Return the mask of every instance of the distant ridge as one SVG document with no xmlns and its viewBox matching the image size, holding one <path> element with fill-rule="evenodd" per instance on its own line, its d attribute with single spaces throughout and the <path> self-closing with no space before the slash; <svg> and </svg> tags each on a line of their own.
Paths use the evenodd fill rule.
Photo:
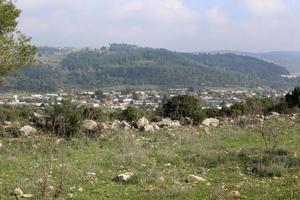
<svg viewBox="0 0 300 200">
<path fill-rule="evenodd" d="M 159 87 L 189 87 L 220 86 L 225 87 L 240 86 L 253 87 L 260 86 L 281 87 L 291 84 L 289 81 L 281 77 L 281 75 L 288 75 L 289 71 L 279 65 L 262 60 L 254 57 L 233 52 L 186 53 L 173 52 L 165 49 L 143 48 L 135 45 L 121 44 L 111 44 L 110 47 L 77 49 L 65 48 L 40 48 L 38 58 L 39 62 L 37 65 L 26 68 L 17 75 L 13 75 L 7 78 L 7 85 L 2 89 L 9 90 L 40 91 L 55 91 L 61 88 L 67 88 L 84 89 L 102 87 L 109 87 L 119 85 L 131 85 L 135 86 L 152 85 Z"/>
</svg>

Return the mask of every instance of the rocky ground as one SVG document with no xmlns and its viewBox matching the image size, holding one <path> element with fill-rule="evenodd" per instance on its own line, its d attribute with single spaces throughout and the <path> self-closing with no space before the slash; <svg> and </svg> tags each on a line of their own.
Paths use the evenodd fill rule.
<svg viewBox="0 0 300 200">
<path fill-rule="evenodd" d="M 1 138 L 0 143 L 0 200 L 21 198 L 34 199 L 250 199 L 254 200 L 299 199 L 300 173 L 300 147 L 300 124 L 296 116 L 279 116 L 275 114 L 270 117 L 257 116 L 253 117 L 242 117 L 236 120 L 226 119 L 207 119 L 199 127 L 183 126 L 178 122 L 166 119 L 154 124 L 143 118 L 134 124 L 123 122 L 99 123 L 88 120 L 84 121 L 83 127 L 88 131 L 92 132 L 101 126 L 101 138 L 92 139 L 87 137 L 75 138 L 68 140 L 47 135 L 29 125 L 23 125 L 6 122 L 6 126 L 19 126 L 22 133 L 21 137 L 15 138 Z M 276 147 L 271 152 L 274 143 Z"/>
</svg>

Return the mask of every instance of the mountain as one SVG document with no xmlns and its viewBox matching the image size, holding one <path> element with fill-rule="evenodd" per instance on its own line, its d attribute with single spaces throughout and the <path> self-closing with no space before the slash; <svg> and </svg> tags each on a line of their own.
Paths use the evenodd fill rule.
<svg viewBox="0 0 300 200">
<path fill-rule="evenodd" d="M 274 52 L 258 53 L 253 55 L 259 58 L 273 62 L 282 66 L 289 70 L 291 72 L 300 72 L 300 51 L 290 51 L 284 52 L 276 51 L 278 52 Z"/>
<path fill-rule="evenodd" d="M 255 53 L 246 52 L 232 51 L 215 51 L 209 53 L 216 54 L 231 54 L 248 56 L 253 57 L 282 66 L 282 67 L 286 68 L 289 72 L 294 73 L 300 73 L 300 51 L 275 51 L 271 52 Z"/>
<path fill-rule="evenodd" d="M 289 81 L 280 76 L 290 74 L 286 69 L 278 65 L 259 59 L 248 56 L 225 53 L 185 53 L 175 52 L 163 49 L 144 48 L 132 45 L 122 44 L 111 44 L 110 47 L 104 47 L 100 49 L 59 49 L 43 48 L 39 51 L 38 62 L 35 66 L 31 66 L 24 69 L 17 74 L 14 74 L 6 78 L 7 85 L 2 88 L 8 90 L 43 91 L 54 91 L 60 88 L 68 88 L 85 89 L 101 87 L 107 87 L 123 85 L 142 86 L 154 85 L 160 87 L 181 87 L 220 86 L 224 87 L 229 86 L 253 87 L 265 85 L 275 87 L 280 87 L 289 84 Z"/>
</svg>

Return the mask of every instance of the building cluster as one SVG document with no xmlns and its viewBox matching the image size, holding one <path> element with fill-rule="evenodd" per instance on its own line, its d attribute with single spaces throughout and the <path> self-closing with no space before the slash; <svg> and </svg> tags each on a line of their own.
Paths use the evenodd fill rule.
<svg viewBox="0 0 300 200">
<path fill-rule="evenodd" d="M 39 107 L 48 106 L 55 103 L 59 103 L 64 99 L 68 97 L 74 102 L 80 105 L 85 105 L 95 107 L 104 107 L 110 109 L 126 109 L 128 106 L 141 107 L 148 109 L 156 109 L 170 98 L 179 95 L 188 94 L 197 97 L 202 103 L 203 107 L 214 107 L 219 108 L 224 107 L 229 107 L 234 103 L 243 101 L 250 98 L 268 98 L 277 99 L 290 92 L 286 90 L 279 90 L 259 88 L 255 89 L 201 89 L 197 90 L 190 88 L 174 88 L 176 89 L 162 90 L 154 90 L 132 91 L 117 91 L 103 92 L 99 91 L 93 92 L 86 91 L 84 92 L 70 93 L 70 94 L 62 92 L 49 94 L 31 94 L 15 95 L 3 97 L 0 97 L 0 105 L 10 106 L 27 105 Z"/>
</svg>

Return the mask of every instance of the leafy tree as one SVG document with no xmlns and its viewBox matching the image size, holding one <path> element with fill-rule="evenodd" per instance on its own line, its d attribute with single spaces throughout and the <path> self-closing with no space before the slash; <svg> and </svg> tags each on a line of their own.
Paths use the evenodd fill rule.
<svg viewBox="0 0 300 200">
<path fill-rule="evenodd" d="M 21 11 L 15 7 L 15 6 L 11 1 L 5 0 L 0 0 L 0 75 L 4 75 L 13 69 L 17 69 L 33 62 L 36 51 L 36 47 L 29 44 L 30 38 L 21 33 L 17 28 L 17 23 L 18 25 L 17 19 L 20 15 Z"/>
<path fill-rule="evenodd" d="M 296 87 L 292 92 L 290 95 L 290 93 L 285 96 L 285 100 L 289 107 L 289 108 L 293 108 L 296 107 L 300 108 L 300 87 Z"/>
<path fill-rule="evenodd" d="M 121 120 L 125 120 L 129 122 L 133 122 L 138 120 L 139 119 L 144 116 L 144 112 L 140 109 L 130 106 L 128 107 L 122 112 L 121 116 Z"/>
<path fill-rule="evenodd" d="M 49 115 L 48 120 L 49 127 L 53 133 L 62 137 L 66 137 L 69 138 L 73 136 L 80 131 L 80 130 L 82 126 L 82 119 L 81 114 L 77 108 L 75 104 L 74 104 L 68 99 L 64 99 L 61 103 L 57 103 L 52 107 L 48 110 Z"/>
<path fill-rule="evenodd" d="M 183 120 L 187 117 L 192 119 L 194 124 L 197 124 L 201 122 L 205 117 L 205 113 L 202 109 L 200 102 L 198 99 L 192 96 L 186 95 L 180 95 L 170 99 L 167 103 L 163 105 L 162 110 L 164 116 L 167 117 L 178 120 Z"/>
</svg>

